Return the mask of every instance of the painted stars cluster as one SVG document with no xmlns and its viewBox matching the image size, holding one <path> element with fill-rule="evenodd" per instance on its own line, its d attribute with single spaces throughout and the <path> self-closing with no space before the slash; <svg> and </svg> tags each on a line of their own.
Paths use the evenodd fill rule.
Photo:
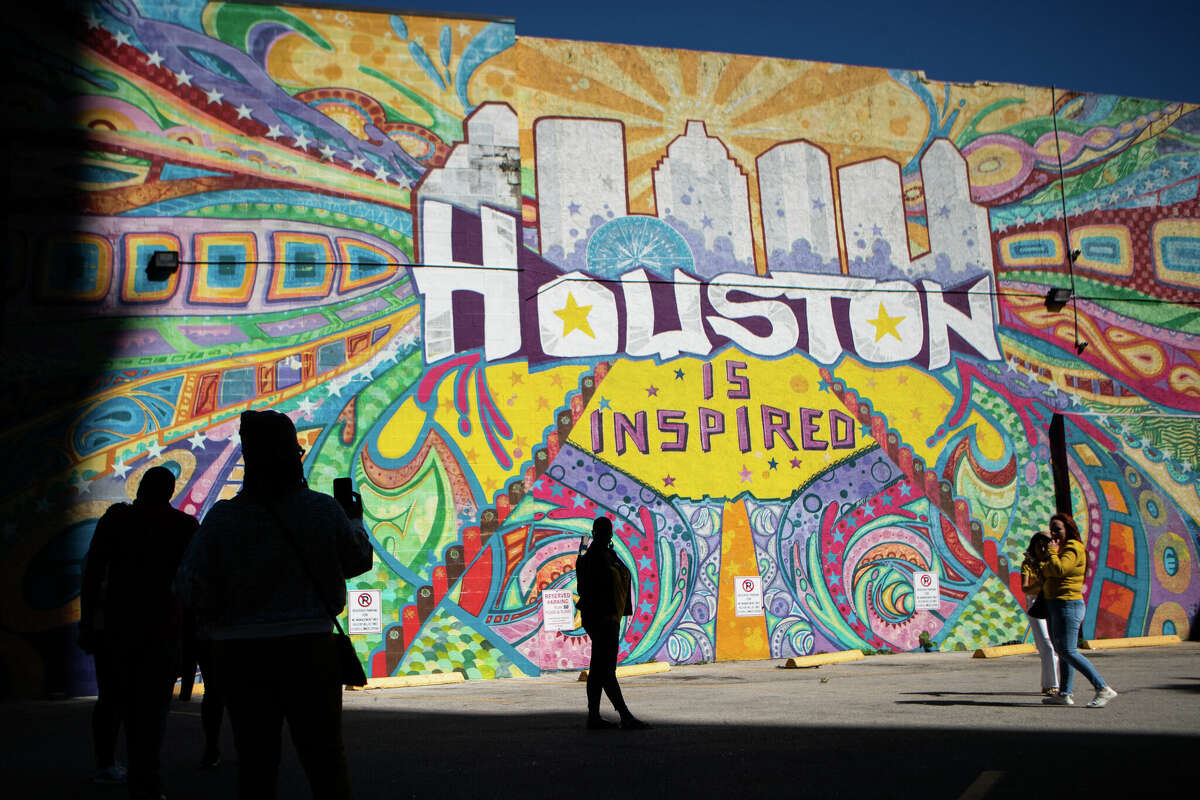
<svg viewBox="0 0 1200 800">
<path fill-rule="evenodd" d="M 233 105 L 217 87 L 205 87 L 195 82 L 198 76 L 189 71 L 186 63 L 175 69 L 158 50 L 144 52 L 133 43 L 129 32 L 120 29 L 110 32 L 95 11 L 89 11 L 84 18 L 87 32 L 98 45 L 112 51 L 119 63 L 142 71 L 153 80 L 194 105 L 217 117 L 233 123 L 249 135 L 261 135 L 279 144 L 290 138 L 290 147 L 307 155 L 317 155 L 320 161 L 336 164 L 340 161 L 353 172 L 365 172 L 381 183 L 403 182 L 383 165 L 375 164 L 373 173 L 366 158 L 354 153 L 340 153 L 327 142 L 314 141 L 302 130 L 286 134 L 282 125 L 265 123 L 255 116 L 259 111 L 243 102 Z"/>
</svg>

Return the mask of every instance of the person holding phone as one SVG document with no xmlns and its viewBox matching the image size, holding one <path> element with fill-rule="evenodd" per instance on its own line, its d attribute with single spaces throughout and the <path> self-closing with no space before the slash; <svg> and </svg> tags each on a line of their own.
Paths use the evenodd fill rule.
<svg viewBox="0 0 1200 800">
<path fill-rule="evenodd" d="M 1057 655 L 1050 640 L 1047 620 L 1046 601 L 1042 592 L 1044 581 L 1041 576 L 1042 566 L 1048 559 L 1048 547 L 1051 539 L 1047 533 L 1039 531 L 1032 536 L 1024 556 L 1021 568 L 1021 580 L 1022 590 L 1026 595 L 1027 619 L 1041 660 L 1041 681 L 1042 693 L 1048 697 L 1057 695 L 1059 691 L 1059 664 Z"/>
<path fill-rule="evenodd" d="M 579 598 L 576 604 L 581 613 L 582 624 L 592 641 L 592 650 L 586 686 L 588 712 L 587 729 L 603 729 L 617 727 L 614 723 L 601 718 L 600 711 L 601 693 L 606 694 L 621 720 L 620 727 L 624 729 L 639 729 L 649 727 L 631 713 L 625 702 L 615 674 L 619 648 L 621 617 L 633 615 L 632 574 L 612 548 L 613 528 L 611 520 L 601 515 L 593 522 L 592 542 L 576 561 L 576 579 Z"/>
<path fill-rule="evenodd" d="M 1074 705 L 1073 696 L 1074 669 L 1078 669 L 1095 688 L 1095 696 L 1086 706 L 1090 708 L 1102 708 L 1119 695 L 1099 674 L 1091 663 L 1078 652 L 1077 642 L 1085 611 L 1082 595 L 1083 581 L 1086 569 L 1087 554 L 1073 517 L 1065 513 L 1057 513 L 1050 518 L 1050 542 L 1047 548 L 1047 561 L 1042 565 L 1043 588 L 1048 608 L 1048 618 L 1051 640 L 1059 658 L 1059 694 L 1043 699 L 1043 703 L 1054 705 Z"/>
<path fill-rule="evenodd" d="M 258 800 L 276 798 L 283 723 L 286 719 L 296 752 L 316 798 L 349 798 L 352 794 L 341 728 L 342 686 L 337 647 L 330 616 L 344 608 L 347 579 L 371 569 L 374 553 L 363 525 L 361 499 L 346 487 L 337 489 L 343 503 L 307 487 L 303 471 L 303 455 L 292 419 L 275 411 L 244 411 L 239 434 L 245 466 L 243 488 L 235 498 L 219 501 L 209 510 L 185 556 L 175 585 L 181 599 L 207 625 L 233 731 L 238 760 L 238 796 Z"/>
</svg>

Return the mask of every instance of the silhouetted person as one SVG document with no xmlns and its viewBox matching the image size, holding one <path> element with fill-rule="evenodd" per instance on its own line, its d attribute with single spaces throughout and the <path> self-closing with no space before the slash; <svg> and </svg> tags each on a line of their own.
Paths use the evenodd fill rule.
<svg viewBox="0 0 1200 800">
<path fill-rule="evenodd" d="M 213 647 L 209 632 L 197 623 L 195 611 L 185 610 L 183 632 L 183 666 L 181 675 L 180 698 L 181 702 L 189 702 L 192 696 L 197 666 L 200 670 L 203 680 L 203 694 L 201 704 L 201 721 L 205 741 L 200 763 L 201 768 L 212 768 L 220 763 L 220 735 L 225 703 L 213 659 Z"/>
<path fill-rule="evenodd" d="M 91 717 L 93 750 L 96 767 L 93 779 L 96 784 L 111 785 L 126 783 L 127 771 L 116 759 L 116 749 L 121 722 L 120 710 L 117 702 L 111 647 L 102 646 L 105 636 L 103 609 L 95 607 L 103 592 L 103 585 L 81 596 L 81 619 L 78 643 L 83 651 L 92 656 L 97 686 L 97 699 Z M 88 575 L 89 559 L 85 560 L 84 575 Z"/>
<path fill-rule="evenodd" d="M 315 798 L 346 798 L 352 795 L 341 731 L 342 685 L 332 623 L 327 608 L 338 612 L 345 606 L 346 580 L 372 567 L 372 549 L 361 521 L 361 503 L 355 495 L 347 511 L 331 497 L 308 489 L 304 481 L 301 449 L 291 419 L 274 411 L 242 413 L 240 435 L 245 468 L 242 492 L 230 500 L 218 501 L 208 512 L 185 557 L 176 585 L 185 606 L 196 611 L 198 624 L 206 628 L 212 640 L 216 672 L 228 708 L 237 751 L 239 798 L 262 800 L 276 797 L 282 725 L 285 720 Z"/>
<path fill-rule="evenodd" d="M 588 709 L 587 728 L 592 729 L 613 728 L 616 724 L 601 718 L 599 710 L 602 690 L 621 717 L 621 727 L 628 729 L 643 728 L 647 725 L 634 717 L 625 704 L 615 673 L 617 663 L 621 617 L 633 615 L 632 575 L 611 547 L 613 532 L 611 520 L 600 516 L 593 523 L 593 541 L 585 552 L 578 557 L 576 564 L 576 577 L 582 623 L 592 642 L 592 650 L 586 687 Z"/>
<path fill-rule="evenodd" d="M 101 693 L 112 699 L 125 725 L 129 759 L 127 780 L 130 798 L 160 798 L 164 787 L 160 759 L 168 709 L 179 664 L 181 613 L 171 588 L 180 560 L 198 524 L 194 518 L 169 505 L 175 489 L 175 475 L 164 467 L 152 467 L 141 477 L 135 502 L 111 505 L 97 524 L 88 553 L 81 594 L 81 629 L 88 630 L 109 673 L 101 680 Z"/>
</svg>

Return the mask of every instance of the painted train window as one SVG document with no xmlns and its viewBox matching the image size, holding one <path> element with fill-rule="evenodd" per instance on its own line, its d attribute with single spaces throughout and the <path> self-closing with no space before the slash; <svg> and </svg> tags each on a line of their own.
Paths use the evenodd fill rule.
<svg viewBox="0 0 1200 800">
<path fill-rule="evenodd" d="M 245 367 L 225 371 L 222 376 L 220 387 L 220 406 L 225 407 L 250 400 L 256 395 L 255 367 Z"/>
<path fill-rule="evenodd" d="M 346 348 L 344 339 L 321 345 L 317 350 L 316 359 L 317 373 L 322 374 L 342 365 L 346 359 Z"/>
</svg>

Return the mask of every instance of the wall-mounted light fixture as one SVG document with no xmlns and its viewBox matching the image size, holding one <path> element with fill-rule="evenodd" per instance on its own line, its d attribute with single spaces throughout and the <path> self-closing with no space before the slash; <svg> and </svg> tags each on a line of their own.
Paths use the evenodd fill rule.
<svg viewBox="0 0 1200 800">
<path fill-rule="evenodd" d="M 147 265 L 146 274 L 148 280 L 160 282 L 167 280 L 178 271 L 180 263 L 179 253 L 172 251 L 155 251 L 151 256 Z"/>
<path fill-rule="evenodd" d="M 1045 306 L 1048 311 L 1053 313 L 1061 310 L 1070 300 L 1072 296 L 1072 291 L 1068 288 L 1051 288 L 1047 293 L 1044 299 Z"/>
</svg>

